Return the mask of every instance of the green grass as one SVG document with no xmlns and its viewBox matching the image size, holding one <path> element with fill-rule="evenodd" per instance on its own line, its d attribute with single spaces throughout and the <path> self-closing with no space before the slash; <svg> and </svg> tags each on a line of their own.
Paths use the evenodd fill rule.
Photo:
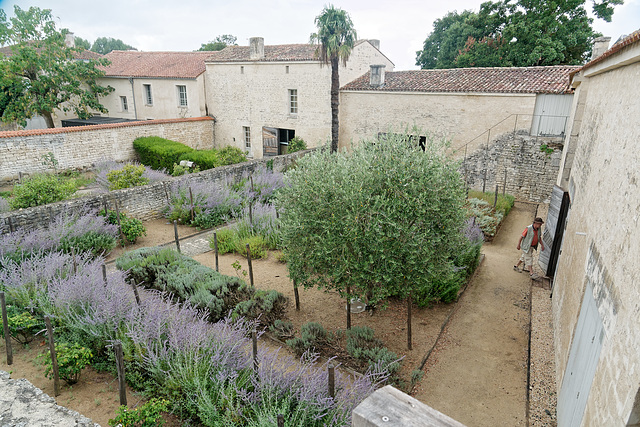
<svg viewBox="0 0 640 427">
<path fill-rule="evenodd" d="M 515 197 L 511 195 L 507 194 L 503 195 L 499 192 L 496 207 L 495 206 L 496 211 L 501 212 L 505 216 L 509 213 L 513 206 L 515 201 Z M 495 199 L 495 192 L 484 192 L 473 190 L 469 190 L 468 198 L 474 198 L 483 200 L 488 202 L 492 207 Z"/>
</svg>

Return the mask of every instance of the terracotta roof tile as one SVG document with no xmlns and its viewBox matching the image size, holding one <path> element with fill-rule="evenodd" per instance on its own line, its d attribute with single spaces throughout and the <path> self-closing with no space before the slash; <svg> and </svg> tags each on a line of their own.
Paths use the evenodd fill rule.
<svg viewBox="0 0 640 427">
<path fill-rule="evenodd" d="M 634 32 L 628 36 L 614 44 L 611 48 L 598 57 L 592 60 L 586 64 L 581 68 L 578 71 L 588 68 L 598 63 L 603 61 L 610 56 L 618 52 L 627 46 L 634 44 L 640 41 L 640 29 Z"/>
<path fill-rule="evenodd" d="M 314 56 L 318 45 L 306 44 L 288 44 L 284 45 L 264 45 L 265 58 L 260 61 L 315 61 L 319 60 Z M 250 53 L 249 46 L 228 46 L 216 55 L 208 59 L 207 62 L 244 62 L 251 61 L 249 55 Z"/>
<path fill-rule="evenodd" d="M 493 68 L 469 68 L 386 72 L 383 86 L 377 87 L 369 85 L 370 74 L 368 73 L 345 85 L 340 89 L 347 90 L 399 91 L 416 92 L 469 92 L 492 93 L 565 93 L 569 91 L 569 73 L 579 68 L 579 66 L 549 66 L 545 67 L 515 67 Z"/>
<path fill-rule="evenodd" d="M 42 129 L 23 130 L 13 131 L 0 131 L 0 138 L 6 138 L 54 134 L 78 132 L 100 129 L 140 126 L 155 124 L 165 124 L 181 122 L 206 121 L 210 121 L 214 120 L 213 118 L 206 116 L 204 117 L 169 119 L 145 120 L 105 124 L 95 125 L 66 127 Z"/>
<path fill-rule="evenodd" d="M 128 51 L 113 51 L 104 56 L 112 62 L 108 67 L 104 67 L 107 77 L 139 77 L 162 78 L 196 78 L 205 71 L 205 58 L 213 56 L 219 52 L 150 52 Z"/>
</svg>

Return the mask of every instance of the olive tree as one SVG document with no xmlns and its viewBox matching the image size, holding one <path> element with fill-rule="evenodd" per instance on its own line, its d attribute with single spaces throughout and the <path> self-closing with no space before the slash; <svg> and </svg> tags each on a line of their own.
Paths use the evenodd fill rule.
<svg viewBox="0 0 640 427">
<path fill-rule="evenodd" d="M 446 142 L 433 140 L 427 141 L 425 152 L 419 147 L 417 139 L 404 134 L 386 134 L 379 138 L 363 141 L 349 152 L 332 153 L 326 149 L 307 155 L 298 161 L 295 168 L 286 174 L 287 184 L 277 197 L 277 204 L 280 214 L 282 239 L 290 276 L 297 283 L 337 290 L 348 299 L 354 296 L 364 297 L 369 304 L 376 304 L 391 296 L 411 298 L 418 294 L 441 298 L 445 297 L 429 291 L 438 278 L 454 270 L 453 259 L 463 240 L 465 189 L 456 162 L 445 154 Z"/>
</svg>

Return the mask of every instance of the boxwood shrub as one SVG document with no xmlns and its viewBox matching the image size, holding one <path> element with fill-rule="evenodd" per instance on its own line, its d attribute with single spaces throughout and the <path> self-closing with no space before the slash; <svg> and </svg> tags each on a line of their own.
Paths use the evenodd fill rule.
<svg viewBox="0 0 640 427">
<path fill-rule="evenodd" d="M 141 163 L 154 169 L 172 171 L 174 163 L 179 163 L 179 158 L 184 154 L 195 150 L 181 143 L 154 136 L 142 137 L 138 138 L 133 141 L 133 146 L 139 158 Z"/>
<path fill-rule="evenodd" d="M 262 324 L 270 324 L 284 314 L 286 300 L 283 295 L 275 291 L 259 291 L 250 287 L 239 278 L 223 275 L 171 249 L 170 248 L 142 248 L 125 254 L 116 260 L 117 268 L 128 271 L 128 281 L 149 288 L 172 293 L 183 301 L 188 301 L 198 307 L 209 309 L 211 321 L 218 321 L 232 311 L 234 315 L 255 319 L 259 317 Z"/>
<path fill-rule="evenodd" d="M 194 162 L 201 170 L 205 170 L 210 169 L 221 166 L 222 164 L 218 150 L 195 150 L 182 154 L 179 158 L 178 163 L 183 160 L 190 161 Z"/>
</svg>

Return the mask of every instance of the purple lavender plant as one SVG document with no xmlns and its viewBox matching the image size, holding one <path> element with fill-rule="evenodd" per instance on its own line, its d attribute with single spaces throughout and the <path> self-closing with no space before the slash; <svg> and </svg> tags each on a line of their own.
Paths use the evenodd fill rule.
<svg viewBox="0 0 640 427">
<path fill-rule="evenodd" d="M 484 234 L 481 229 L 476 222 L 476 217 L 469 217 L 465 222 L 463 230 L 464 236 L 473 244 L 479 243 L 484 241 Z"/>
</svg>

